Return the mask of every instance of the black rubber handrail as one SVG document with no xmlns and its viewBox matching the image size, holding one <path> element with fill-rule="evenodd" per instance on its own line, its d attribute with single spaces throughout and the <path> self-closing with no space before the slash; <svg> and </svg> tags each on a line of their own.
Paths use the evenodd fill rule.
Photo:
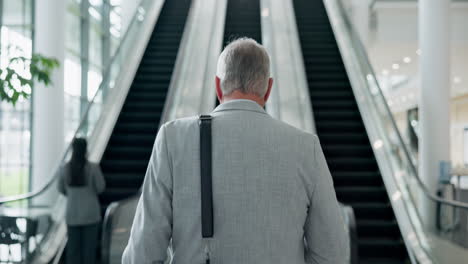
<svg viewBox="0 0 468 264">
<path fill-rule="evenodd" d="M 341 207 L 344 212 L 346 218 L 346 222 L 349 234 L 350 260 L 350 264 L 358 264 L 359 262 L 359 255 L 358 251 L 359 246 L 358 241 L 357 227 L 356 220 L 353 208 L 350 206 L 341 203 Z"/>
</svg>

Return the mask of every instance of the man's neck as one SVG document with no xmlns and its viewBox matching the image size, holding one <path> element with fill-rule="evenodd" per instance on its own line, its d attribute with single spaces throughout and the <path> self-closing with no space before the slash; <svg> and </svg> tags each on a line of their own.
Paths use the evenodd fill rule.
<svg viewBox="0 0 468 264">
<path fill-rule="evenodd" d="M 245 94 L 241 92 L 237 91 L 234 91 L 234 92 L 227 96 L 224 96 L 223 99 L 221 103 L 225 103 L 230 101 L 243 99 L 246 100 L 250 100 L 255 102 L 261 106 L 262 107 L 266 106 L 265 105 L 265 102 L 263 98 L 257 95 L 253 94 Z"/>
</svg>

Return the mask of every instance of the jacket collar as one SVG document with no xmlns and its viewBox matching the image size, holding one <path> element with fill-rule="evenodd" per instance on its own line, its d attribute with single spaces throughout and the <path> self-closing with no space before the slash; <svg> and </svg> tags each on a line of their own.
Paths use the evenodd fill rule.
<svg viewBox="0 0 468 264">
<path fill-rule="evenodd" d="M 216 113 L 226 111 L 249 111 L 256 112 L 264 114 L 267 114 L 265 110 L 257 103 L 251 100 L 243 99 L 236 99 L 238 100 L 234 100 L 223 103 L 219 105 L 214 109 L 212 113 Z"/>
</svg>

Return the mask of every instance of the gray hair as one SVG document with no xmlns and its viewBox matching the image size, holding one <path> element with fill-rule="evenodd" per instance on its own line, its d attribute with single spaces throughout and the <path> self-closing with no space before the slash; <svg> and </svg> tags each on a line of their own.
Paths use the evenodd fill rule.
<svg viewBox="0 0 468 264">
<path fill-rule="evenodd" d="M 264 96 L 268 87 L 268 81 L 270 77 L 270 60 L 267 52 L 265 48 L 254 40 L 250 38 L 242 38 L 235 40 L 225 47 L 218 60 L 217 75 L 221 81 L 221 89 L 224 95 L 228 95 L 237 90 L 245 94 L 255 94 L 259 96 Z"/>
</svg>

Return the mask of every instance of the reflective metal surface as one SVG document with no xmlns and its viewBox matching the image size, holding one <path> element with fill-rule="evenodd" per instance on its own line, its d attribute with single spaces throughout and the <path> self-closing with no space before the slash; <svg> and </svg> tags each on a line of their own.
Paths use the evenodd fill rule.
<svg viewBox="0 0 468 264">
<path fill-rule="evenodd" d="M 262 42 L 270 54 L 271 62 L 271 74 L 274 80 L 273 89 L 268 103 L 266 109 L 271 115 L 291 125 L 308 132 L 315 133 L 315 128 L 313 119 L 306 74 L 305 73 L 302 51 L 301 51 L 293 7 L 290 0 L 281 1 L 267 0 L 261 0 Z"/>
<path fill-rule="evenodd" d="M 215 107 L 215 81 L 217 58 L 221 51 L 227 0 L 194 0 L 192 6 L 186 26 L 175 66 L 174 73 L 172 78 L 166 105 L 161 124 L 174 119 L 184 117 L 196 115 L 203 113 L 208 113 Z"/>
</svg>

